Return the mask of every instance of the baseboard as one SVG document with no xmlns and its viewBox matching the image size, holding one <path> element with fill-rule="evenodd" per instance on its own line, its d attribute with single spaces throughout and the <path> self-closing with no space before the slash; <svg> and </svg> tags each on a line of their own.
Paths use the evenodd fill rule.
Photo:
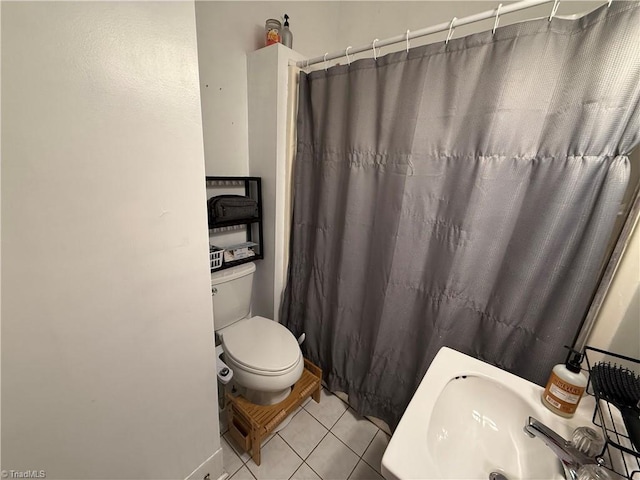
<svg viewBox="0 0 640 480">
<path fill-rule="evenodd" d="M 229 475 L 224 471 L 223 467 L 222 448 L 220 447 L 213 455 L 206 460 L 188 476 L 185 480 L 225 480 Z"/>
</svg>

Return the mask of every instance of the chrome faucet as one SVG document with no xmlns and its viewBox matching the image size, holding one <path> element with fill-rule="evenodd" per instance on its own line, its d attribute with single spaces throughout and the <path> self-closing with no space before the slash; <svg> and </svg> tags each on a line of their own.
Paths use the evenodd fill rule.
<svg viewBox="0 0 640 480">
<path fill-rule="evenodd" d="M 587 455 L 574 446 L 572 442 L 568 441 L 551 429 L 533 417 L 529 417 L 527 424 L 524 427 L 524 432 L 532 438 L 537 437 L 541 439 L 555 454 L 561 462 L 564 470 L 564 475 L 566 480 L 577 480 L 578 477 L 577 472 L 581 466 L 589 464 L 598 464 L 597 458 Z"/>
</svg>

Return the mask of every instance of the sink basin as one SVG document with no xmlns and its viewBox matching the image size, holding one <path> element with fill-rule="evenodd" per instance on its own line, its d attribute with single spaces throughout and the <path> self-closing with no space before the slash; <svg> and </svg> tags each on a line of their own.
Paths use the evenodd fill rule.
<svg viewBox="0 0 640 480">
<path fill-rule="evenodd" d="M 532 439 L 524 433 L 523 428 L 529 416 L 535 417 L 564 437 L 569 439 L 574 427 L 590 424 L 594 400 L 584 399 L 575 417 L 568 420 L 555 415 L 544 407 L 540 401 L 541 387 L 493 366 L 448 348 L 443 348 L 439 352 L 423 379 L 396 430 L 382 459 L 382 472 L 386 479 L 489 479 L 491 472 L 499 472 L 510 480 L 527 479 L 559 480 L 564 478 L 562 466 L 553 452 L 538 439 Z"/>
<path fill-rule="evenodd" d="M 466 376 L 450 380 L 444 388 L 435 403 L 427 430 L 427 450 L 434 465 L 432 478 L 451 479 L 483 478 L 488 479 L 491 472 L 497 471 L 509 478 L 529 478 L 542 479 L 563 478 L 556 476 L 563 471 L 556 458 L 541 441 L 532 441 L 523 431 L 524 422 L 531 413 L 531 407 L 518 394 L 489 378 L 478 376 Z"/>
</svg>

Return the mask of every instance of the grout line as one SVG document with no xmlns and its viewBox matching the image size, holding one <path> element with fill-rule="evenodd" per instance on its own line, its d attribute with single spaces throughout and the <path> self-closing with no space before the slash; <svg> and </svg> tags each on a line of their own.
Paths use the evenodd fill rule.
<svg viewBox="0 0 640 480">
<path fill-rule="evenodd" d="M 356 452 L 343 441 L 332 432 L 330 431 L 331 434 L 350 451 L 360 459 L 363 457 Z M 366 450 L 365 451 L 366 453 Z"/>
<path fill-rule="evenodd" d="M 312 471 L 322 480 L 324 480 L 318 472 L 317 472 L 305 461 L 306 462 L 302 462 Z"/>
<path fill-rule="evenodd" d="M 311 419 L 317 423 L 323 428 L 328 431 L 331 429 L 329 428 L 328 428 L 319 420 L 312 414 L 309 411 L 308 413 L 305 409 L 305 413 L 311 417 Z"/>
<path fill-rule="evenodd" d="M 300 459 L 304 464 L 304 459 L 283 437 L 278 434 L 277 434 L 281 439 Z M 297 472 L 297 469 L 296 470 Z M 295 472 L 294 473 L 295 475 Z"/>
<path fill-rule="evenodd" d="M 270 443 L 272 439 L 279 435 L 278 434 L 276 431 L 276 433 L 272 433 L 274 434 L 260 446 L 261 452 L 262 454 L 262 449 L 269 443 Z M 248 465 L 250 460 L 251 462 L 252 460 L 252 456 L 249 452 L 245 452 L 250 456 L 244 464 L 244 465 L 248 467 L 246 468 L 251 471 Z M 259 467 L 258 465 L 255 466 Z"/>
<path fill-rule="evenodd" d="M 298 465 L 298 467 L 292 474 L 289 478 L 289 480 L 291 480 L 302 466 L 305 464 L 304 461 L 303 461 L 299 467 Z"/>
<path fill-rule="evenodd" d="M 361 457 L 363 457 L 366 452 L 369 448 L 373 442 L 378 433 L 379 429 L 380 430 L 378 427 L 378 429 L 365 449 Z"/>
<path fill-rule="evenodd" d="M 347 409 L 342 412 L 342 413 L 329 429 L 329 431 L 331 431 L 345 414 L 349 409 L 347 407 Z"/>
<path fill-rule="evenodd" d="M 291 480 L 298 470 L 304 465 L 305 465 L 322 480 L 324 480 L 309 464 L 304 461 L 303 461 L 301 465 L 296 470 L 289 478 L 289 480 Z"/>
<path fill-rule="evenodd" d="M 381 466 L 380 464 L 377 468 L 370 464 L 368 462 L 364 457 L 364 456 L 375 439 L 375 438 L 379 432 L 382 432 L 386 437 L 386 431 L 385 433 L 382 429 L 378 428 L 378 431 L 374 437 L 371 441 L 365 452 L 361 458 L 364 462 L 372 468 L 380 475 L 381 475 Z"/>
<path fill-rule="evenodd" d="M 336 420 L 332 423 L 330 427 L 328 427 L 322 423 L 322 421 L 316 417 L 313 413 L 306 410 L 306 408 L 305 407 L 305 411 L 321 424 L 322 426 L 328 430 L 331 430 L 337 423 L 348 409 L 348 408 L 344 410 Z"/>
<path fill-rule="evenodd" d="M 322 442 L 326 437 L 328 435 L 331 433 L 328 429 L 327 432 L 325 434 L 318 443 L 311 451 L 304 460 L 306 463 L 306 460 L 307 459 L 309 458 Z"/>
<path fill-rule="evenodd" d="M 231 447 L 234 452 L 239 458 L 243 465 L 246 465 L 249 460 L 251 459 L 251 455 L 247 452 L 242 452 L 242 454 L 238 453 L 239 450 L 238 450 L 233 441 L 227 441 L 227 442 Z M 241 456 L 245 453 L 248 453 L 246 454 L 250 456 L 247 460 L 243 460 Z"/>
<path fill-rule="evenodd" d="M 382 429 L 365 417 L 358 414 L 348 403 L 343 401 L 336 395 L 330 392 L 329 394 L 336 397 L 344 403 L 348 407 L 329 430 L 335 437 L 357 456 L 370 466 L 363 457 L 366 452 L 375 438 L 378 432 L 383 430 Z M 368 444 L 364 451 L 362 455 L 359 454 L 348 445 L 344 442 L 331 431 L 336 425 L 345 413 L 350 410 L 353 411 L 355 415 L 360 416 L 360 417 L 376 427 L 376 432 Z M 386 435 L 386 432 L 382 432 Z"/>
<path fill-rule="evenodd" d="M 272 434 L 270 438 L 263 444 L 261 444 L 261 449 L 267 445 L 271 440 L 277 436 L 278 436 L 278 432 L 272 432 Z"/>
<path fill-rule="evenodd" d="M 249 468 L 250 467 L 246 467 L 246 469 L 254 480 L 257 480 L 257 478 Z"/>
<path fill-rule="evenodd" d="M 344 402 L 338 397 L 332 393 L 329 393 L 330 396 L 333 396 L 338 398 L 343 404 L 347 405 L 347 407 L 334 423 L 332 425 L 328 430 L 333 436 L 335 438 L 346 447 L 347 447 L 349 451 L 350 451 L 357 456 L 359 460 L 363 458 L 362 457 L 368 448 L 375 437 L 377 433 L 377 431 L 376 432 L 369 443 L 365 449 L 365 450 L 362 455 L 361 455 L 356 452 L 338 437 L 332 431 L 332 430 L 337 424 L 344 415 L 351 409 L 357 414 L 348 404 Z M 315 419 L 324 426 L 324 424 L 314 416 L 311 412 L 306 412 L 308 413 Z M 380 430 L 377 426 L 364 417 L 361 417 L 365 420 L 375 426 L 377 430 Z M 323 441 L 326 436 L 326 435 L 321 439 L 321 443 Z M 313 451 L 312 449 L 312 452 L 308 455 L 310 456 Z"/>
<path fill-rule="evenodd" d="M 347 480 L 349 480 L 353 474 L 354 472 L 361 460 L 361 458 L 360 457 L 357 463 L 356 461 L 356 465 L 355 465 L 352 470 L 347 477 Z"/>
<path fill-rule="evenodd" d="M 279 435 L 282 440 L 303 460 L 303 462 L 309 457 L 326 436 L 329 432 L 329 429 L 328 429 L 318 420 L 312 415 L 308 412 L 306 412 L 310 417 L 322 427 L 325 431 L 325 433 L 320 440 L 307 456 L 308 457 L 304 458 L 294 449 L 292 445 L 289 444 L 283 436 Z"/>
<path fill-rule="evenodd" d="M 381 473 L 374 467 L 370 464 L 363 458 L 360 459 L 371 468 L 379 475 L 381 476 Z"/>
<path fill-rule="evenodd" d="M 227 472 L 229 476 L 229 478 L 233 477 L 244 465 L 245 464 L 241 464 L 233 473 Z"/>
<path fill-rule="evenodd" d="M 245 465 L 244 465 L 234 473 L 234 475 L 230 476 L 229 480 L 232 480 L 232 477 L 236 475 L 242 468 L 245 468 L 249 473 L 252 479 L 253 478 L 254 480 L 258 480 L 257 479 L 251 470 Z"/>
<path fill-rule="evenodd" d="M 373 441 L 373 440 L 377 434 L 377 431 L 376 432 L 365 449 L 362 455 L 359 454 L 343 441 L 334 433 L 333 433 L 331 429 L 330 430 L 330 431 L 333 435 L 351 451 L 357 456 L 361 459 L 362 459 L 362 457 L 366 452 L 369 447 Z M 342 414 L 344 415 L 349 409 L 348 409 Z M 379 430 L 381 430 L 377 427 L 376 426 L 377 430 Z M 353 411 L 357 414 L 357 412 Z M 341 415 L 340 419 L 342 417 Z"/>
<path fill-rule="evenodd" d="M 311 451 L 303 461 L 303 463 L 307 463 L 306 460 L 307 459 L 310 458 L 313 453 L 318 447 L 326 437 L 328 435 L 331 433 L 328 429 L 325 434 L 318 443 Z M 321 478 L 322 478 L 311 466 L 307 464 L 312 470 L 315 473 Z"/>
<path fill-rule="evenodd" d="M 222 436 L 220 437 L 221 441 L 222 441 L 226 442 L 228 447 L 230 448 L 233 453 L 237 457 L 241 464 L 241 465 L 237 470 L 232 473 L 229 474 L 230 477 L 234 475 L 243 465 L 244 467 L 244 463 L 242 459 L 237 453 L 232 445 Z M 224 454 L 223 452 L 223 456 L 224 458 Z"/>
</svg>

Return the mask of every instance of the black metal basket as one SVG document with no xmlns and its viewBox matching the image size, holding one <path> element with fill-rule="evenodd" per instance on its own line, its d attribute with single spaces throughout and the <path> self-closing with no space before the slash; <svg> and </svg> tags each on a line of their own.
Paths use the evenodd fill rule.
<svg viewBox="0 0 640 480">
<path fill-rule="evenodd" d="M 592 422 L 602 429 L 606 443 L 602 457 L 605 461 L 608 469 L 628 479 L 635 480 L 640 480 L 640 454 L 632 445 L 618 409 L 605 400 L 601 399 L 594 390 L 590 378 L 587 392 L 595 397 L 596 401 Z M 640 360 L 588 346 L 585 349 L 585 357 L 589 373 L 593 365 L 600 361 L 618 363 L 640 374 Z"/>
</svg>

